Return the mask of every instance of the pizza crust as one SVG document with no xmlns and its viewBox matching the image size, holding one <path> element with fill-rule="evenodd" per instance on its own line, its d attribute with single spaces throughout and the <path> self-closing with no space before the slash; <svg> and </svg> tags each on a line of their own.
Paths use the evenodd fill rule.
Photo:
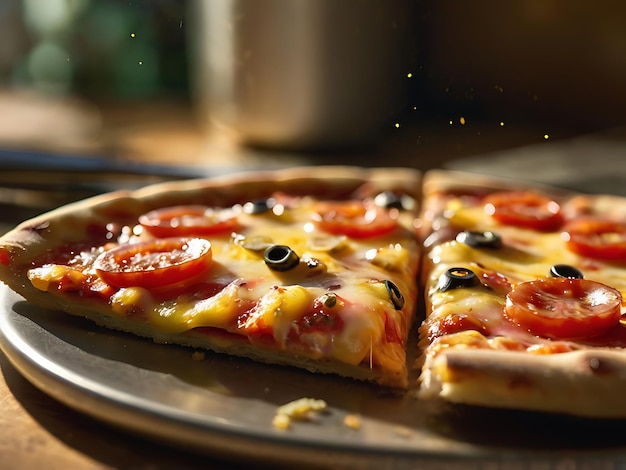
<svg viewBox="0 0 626 470">
<path fill-rule="evenodd" d="M 569 197 L 574 194 L 572 191 L 565 189 L 536 182 L 502 177 L 498 177 L 475 173 L 471 173 L 462 171 L 444 170 L 430 170 L 424 175 L 422 191 L 424 199 L 438 193 L 446 193 L 450 192 L 474 194 L 485 194 L 491 192 L 500 191 L 531 190 L 540 191 L 555 197 Z"/>
<path fill-rule="evenodd" d="M 439 398 L 453 403 L 511 409 L 522 409 L 597 418 L 626 418 L 626 404 L 622 392 L 626 383 L 626 354 L 622 351 L 598 350 L 582 350 L 550 355 L 535 355 L 527 353 L 478 349 L 458 348 L 439 354 L 428 360 L 421 378 L 420 398 Z"/>
</svg>

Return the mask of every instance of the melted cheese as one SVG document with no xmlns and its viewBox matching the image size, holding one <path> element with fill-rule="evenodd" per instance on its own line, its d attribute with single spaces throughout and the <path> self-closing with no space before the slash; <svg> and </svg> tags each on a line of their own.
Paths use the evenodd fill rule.
<svg viewBox="0 0 626 470">
<path fill-rule="evenodd" d="M 437 256 L 446 257 L 452 262 L 466 262 L 473 259 L 485 266 L 506 273 L 514 273 L 514 278 L 524 281 L 547 276 L 551 267 L 556 264 L 566 264 L 577 267 L 587 279 L 598 281 L 617 288 L 626 297 L 626 270 L 623 266 L 583 257 L 567 249 L 561 232 L 541 232 L 497 224 L 492 218 L 486 215 L 482 207 L 470 207 L 447 212 L 451 222 L 467 230 L 486 231 L 494 231 L 502 237 L 505 246 L 503 250 L 473 249 L 464 245 L 461 247 L 455 246 L 456 242 L 452 242 L 442 247 Z"/>
<path fill-rule="evenodd" d="M 210 237 L 213 253 L 213 263 L 202 282 L 173 297 L 134 286 L 114 290 L 107 299 L 116 314 L 140 319 L 156 330 L 166 333 L 179 333 L 200 327 L 214 327 L 253 338 L 270 331 L 276 348 L 287 350 L 291 348 L 312 358 L 332 358 L 348 364 L 367 364 L 373 367 L 382 365 L 393 370 L 404 366 L 404 359 L 399 357 L 398 346 L 388 344 L 385 328 L 400 332 L 405 341 L 414 311 L 416 292 L 415 282 L 419 250 L 414 236 L 409 230 L 400 229 L 386 236 L 359 240 L 323 233 L 311 224 L 311 201 L 303 199 L 299 208 L 290 209 L 278 214 L 268 213 L 259 215 L 239 214 L 239 228 L 236 234 Z M 91 266 L 98 250 L 94 250 L 94 255 L 82 254 L 76 266 L 51 265 L 30 270 L 30 278 L 34 286 L 41 290 L 56 291 L 59 284 L 70 272 L 84 277 L 97 275 Z M 337 294 L 337 304 L 326 309 L 342 327 L 328 331 L 303 328 L 303 317 L 313 312 L 314 301 L 329 293 Z M 263 260 L 263 248 L 268 244 L 288 245 L 300 257 L 301 263 L 289 272 L 270 271 Z M 385 279 L 394 282 L 406 300 L 405 307 L 397 311 L 384 284 Z M 206 295 L 203 283 L 219 286 L 216 291 Z M 148 234 L 133 229 L 139 239 L 149 238 Z M 409 214 L 402 214 L 408 224 L 413 221 Z"/>
<path fill-rule="evenodd" d="M 578 268 L 587 279 L 598 281 L 618 289 L 626 300 L 626 271 L 622 266 L 582 257 L 568 250 L 560 232 L 542 232 L 516 227 L 500 225 L 485 213 L 482 207 L 466 207 L 457 199 L 453 199 L 448 205 L 444 215 L 451 225 L 467 230 L 482 232 L 493 231 L 502 237 L 503 248 L 474 248 L 454 240 L 433 247 L 428 254 L 429 275 L 426 283 L 429 308 L 421 333 L 438 344 L 429 348 L 431 353 L 451 346 L 458 347 L 468 341 L 474 347 L 500 348 L 504 342 L 494 340 L 498 338 L 509 338 L 508 348 L 522 347 L 532 352 L 542 352 L 543 348 L 568 350 L 575 346 L 539 338 L 512 323 L 503 316 L 505 299 L 501 293 L 490 291 L 482 285 L 442 292 L 438 288 L 440 276 L 450 268 L 460 267 L 472 270 L 480 277 L 481 273 L 496 272 L 505 276 L 513 287 L 519 283 L 549 276 L 550 268 L 557 264 L 567 264 Z M 443 325 L 446 321 L 451 322 L 466 313 L 472 319 L 467 324 L 468 331 L 447 334 Z M 476 339 L 482 326 L 486 335 L 480 341 Z M 622 312 L 626 315 L 626 306 L 622 306 Z"/>
</svg>

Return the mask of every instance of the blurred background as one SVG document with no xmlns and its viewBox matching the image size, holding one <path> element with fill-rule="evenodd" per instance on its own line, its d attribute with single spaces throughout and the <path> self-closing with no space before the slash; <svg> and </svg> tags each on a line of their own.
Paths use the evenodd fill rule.
<svg viewBox="0 0 626 470">
<path fill-rule="evenodd" d="M 12 170 L 68 171 L 88 159 L 94 174 L 150 173 L 157 176 L 194 176 L 236 170 L 325 163 L 406 165 L 423 169 L 445 166 L 464 168 L 485 158 L 505 160 L 502 173 L 518 172 L 520 159 L 531 162 L 525 170 L 534 178 L 546 172 L 558 184 L 570 161 L 562 156 L 536 172 L 549 147 L 579 163 L 603 151 L 611 164 L 623 163 L 626 152 L 621 139 L 626 117 L 626 4 L 616 0 L 593 2 L 554 0 L 475 1 L 463 0 L 316 0 L 0 0 L 0 168 L 4 169 L 3 187 L 37 184 Z M 600 135 L 618 143 L 598 152 L 596 141 L 575 138 Z M 60 175 L 54 183 L 70 186 Z"/>
</svg>

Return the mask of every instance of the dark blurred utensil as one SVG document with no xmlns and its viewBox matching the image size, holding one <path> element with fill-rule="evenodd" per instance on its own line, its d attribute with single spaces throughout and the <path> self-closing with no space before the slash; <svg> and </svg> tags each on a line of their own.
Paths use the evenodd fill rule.
<svg viewBox="0 0 626 470">
<path fill-rule="evenodd" d="M 196 178 L 209 175 L 202 168 L 179 166 L 148 164 L 98 156 L 84 156 L 66 155 L 35 151 L 0 149 L 0 204 L 2 208 L 2 219 L 12 219 L 11 213 L 23 214 L 25 210 L 29 213 L 42 211 L 97 194 L 124 188 L 131 189 L 167 180 Z"/>
</svg>

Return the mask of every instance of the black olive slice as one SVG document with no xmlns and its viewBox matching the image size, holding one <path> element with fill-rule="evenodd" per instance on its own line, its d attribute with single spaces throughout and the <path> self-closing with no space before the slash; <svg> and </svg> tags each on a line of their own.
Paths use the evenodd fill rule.
<svg viewBox="0 0 626 470">
<path fill-rule="evenodd" d="M 448 291 L 453 289 L 473 287 L 479 284 L 480 282 L 474 272 L 469 269 L 461 267 L 454 267 L 456 268 L 451 268 L 441 275 L 438 286 L 440 291 Z"/>
<path fill-rule="evenodd" d="M 384 283 L 390 298 L 390 299 L 396 310 L 400 310 L 404 307 L 405 300 L 399 288 L 393 282 L 389 280 L 385 280 Z"/>
<path fill-rule="evenodd" d="M 456 239 L 459 243 L 463 243 L 469 246 L 477 248 L 492 248 L 496 249 L 502 247 L 502 239 L 497 233 L 489 231 L 484 232 L 470 231 L 463 231 L 457 235 Z"/>
<path fill-rule="evenodd" d="M 298 266 L 300 260 L 298 256 L 290 247 L 283 245 L 272 245 L 265 250 L 264 255 L 264 260 L 267 266 L 272 270 L 282 272 L 290 270 Z"/>
<path fill-rule="evenodd" d="M 263 199 L 246 202 L 243 206 L 243 211 L 247 214 L 254 215 L 264 213 L 270 210 L 275 206 L 276 202 L 274 198 L 270 198 L 266 199 Z"/>
<path fill-rule="evenodd" d="M 414 206 L 414 200 L 409 196 L 405 194 L 400 195 L 392 191 L 384 191 L 375 196 L 374 200 L 374 204 L 380 207 L 388 209 L 411 210 Z"/>
<path fill-rule="evenodd" d="M 569 278 L 579 279 L 583 279 L 584 276 L 582 272 L 575 267 L 570 265 L 564 264 L 556 264 L 551 267 L 549 272 L 550 276 L 554 277 Z"/>
</svg>

